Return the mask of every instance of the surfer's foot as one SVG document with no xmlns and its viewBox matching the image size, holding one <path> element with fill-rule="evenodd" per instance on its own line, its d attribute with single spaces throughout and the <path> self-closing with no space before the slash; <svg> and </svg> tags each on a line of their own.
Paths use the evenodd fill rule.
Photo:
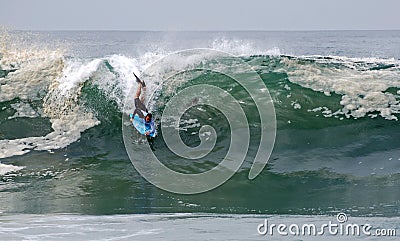
<svg viewBox="0 0 400 241">
<path fill-rule="evenodd" d="M 136 81 L 137 82 L 143 86 L 141 87 L 146 87 L 145 83 L 143 82 L 145 81 L 140 80 L 137 75 L 133 72 L 134 77 L 135 75 Z"/>
</svg>

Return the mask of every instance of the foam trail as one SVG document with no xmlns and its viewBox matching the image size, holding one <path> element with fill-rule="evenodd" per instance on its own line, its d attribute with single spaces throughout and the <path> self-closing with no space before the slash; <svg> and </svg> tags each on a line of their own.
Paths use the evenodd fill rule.
<svg viewBox="0 0 400 241">
<path fill-rule="evenodd" d="M 286 65 L 280 71 L 287 73 L 290 81 L 312 90 L 322 92 L 328 96 L 334 93 L 342 95 L 342 99 L 339 104 L 344 107 L 335 114 L 343 114 L 348 118 L 360 118 L 365 116 L 369 113 L 377 112 L 384 118 L 390 120 L 397 120 L 396 114 L 400 113 L 400 107 L 399 96 L 386 91 L 390 87 L 400 88 L 399 62 L 392 60 L 360 59 L 354 59 L 342 57 L 318 58 L 309 57 L 305 58 L 285 58 L 281 61 Z M 376 70 L 375 65 L 379 65 L 380 62 L 389 63 L 394 67 Z M 304 59 L 310 60 L 308 64 L 304 64 Z"/>
<path fill-rule="evenodd" d="M 10 165 L 8 165 L 0 163 L 0 176 L 2 176 L 6 174 L 11 172 L 15 172 L 20 170 L 24 168 L 25 167 Z"/>
</svg>

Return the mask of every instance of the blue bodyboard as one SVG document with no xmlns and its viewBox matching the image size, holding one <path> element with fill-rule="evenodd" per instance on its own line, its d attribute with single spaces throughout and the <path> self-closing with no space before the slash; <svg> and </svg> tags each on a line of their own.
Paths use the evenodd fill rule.
<svg viewBox="0 0 400 241">
<path fill-rule="evenodd" d="M 133 118 L 133 119 L 132 123 L 135 128 L 140 134 L 145 135 L 146 131 L 146 127 L 145 126 L 144 120 L 140 118 L 136 113 Z M 155 132 L 150 134 L 151 137 L 155 137 L 157 133 L 156 130 Z M 129 115 L 132 116 L 132 115 L 133 114 Z"/>
</svg>

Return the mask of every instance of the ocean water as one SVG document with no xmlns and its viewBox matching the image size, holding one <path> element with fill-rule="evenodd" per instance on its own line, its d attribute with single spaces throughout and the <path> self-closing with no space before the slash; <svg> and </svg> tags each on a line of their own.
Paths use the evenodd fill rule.
<svg viewBox="0 0 400 241">
<path fill-rule="evenodd" d="M 305 222 L 310 219 L 319 222 L 343 212 L 358 222 L 368 221 L 384 227 L 398 227 L 400 212 L 400 148 L 398 120 L 400 113 L 400 31 L 237 32 L 38 32 L 4 31 L 1 36 L 0 55 L 0 203 L 1 223 L 11 225 L 0 229 L 0 237 L 7 239 L 56 239 L 61 231 L 66 233 L 65 239 L 98 239 L 93 236 L 79 236 L 84 230 L 66 227 L 61 220 L 74 224 L 90 223 L 108 234 L 102 237 L 107 240 L 117 232 L 112 223 L 134 223 L 138 228 L 119 239 L 166 239 L 185 240 L 188 235 L 195 240 L 241 240 L 266 239 L 256 233 L 257 224 L 267 217 L 279 220 Z M 159 124 L 166 103 L 176 94 L 186 88 L 200 84 L 214 85 L 230 93 L 243 107 L 250 129 L 250 144 L 243 164 L 235 175 L 219 187 L 208 192 L 192 195 L 174 194 L 155 187 L 138 173 L 129 159 L 122 134 L 127 112 L 124 106 L 132 96 L 129 92 L 137 87 L 131 71 L 141 74 L 147 83 L 146 102 Z M 191 59 L 178 59 L 151 71 L 160 72 L 192 64 L 193 72 L 171 76 L 167 80 L 149 76 L 149 68 L 157 61 L 178 51 L 192 48 L 222 51 L 233 55 L 250 66 L 258 75 L 269 91 L 276 113 L 276 139 L 268 164 L 254 180 L 248 180 L 248 173 L 258 148 L 260 135 L 260 115 L 248 92 L 235 82 L 219 73 L 196 70 L 198 64 L 226 66 L 242 76 L 241 81 L 252 82 L 246 70 L 230 63 L 231 59 L 211 58 L 198 55 Z M 193 147 L 200 144 L 200 128 L 205 125 L 213 126 L 218 136 L 214 148 L 206 157 L 191 161 L 172 154 L 163 140 L 162 131 L 154 142 L 155 154 L 171 169 L 187 174 L 204 172 L 216 166 L 229 150 L 231 140 L 229 123 L 217 109 L 205 106 L 190 109 L 180 117 L 179 134 L 184 143 Z M 142 146 L 146 141 L 132 129 L 128 134 L 133 145 Z M 37 228 L 19 232 L 36 220 L 41 220 Z M 167 230 L 183 225 L 178 236 Z M 59 227 L 55 235 L 49 227 Z M 140 161 L 142 153 L 135 153 Z M 213 225 L 215 231 L 206 232 Z"/>
</svg>

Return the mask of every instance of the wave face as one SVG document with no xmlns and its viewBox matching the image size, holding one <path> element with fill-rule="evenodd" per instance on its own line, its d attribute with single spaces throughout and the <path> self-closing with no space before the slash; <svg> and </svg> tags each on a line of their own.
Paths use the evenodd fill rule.
<svg viewBox="0 0 400 241">
<path fill-rule="evenodd" d="M 11 45 L 9 41 L 16 36 L 9 36 L 4 42 L 0 57 L 0 161 L 0 173 L 7 184 L 4 190 L 16 190 L 27 195 L 41 195 L 40 180 L 45 177 L 52 181 L 61 180 L 63 188 L 52 191 L 52 197 L 76 199 L 87 195 L 89 202 L 94 202 L 95 196 L 114 194 L 118 200 L 115 205 L 121 205 L 122 200 L 131 194 L 134 199 L 157 197 L 159 204 L 146 203 L 124 206 L 122 212 L 133 210 L 140 212 L 164 211 L 171 201 L 174 211 L 229 212 L 250 213 L 254 212 L 302 214 L 328 213 L 343 209 L 356 215 L 398 215 L 400 155 L 398 120 L 400 112 L 400 62 L 397 58 L 340 56 L 336 55 L 301 55 L 287 54 L 275 46 L 262 50 L 245 40 L 214 38 L 206 43 L 208 47 L 236 54 L 259 74 L 271 94 L 277 116 L 277 139 L 270 161 L 260 177 L 251 182 L 245 178 L 258 147 L 259 119 L 258 112 L 245 90 L 228 78 L 214 72 L 195 72 L 172 76 L 167 85 L 162 79 L 146 78 L 147 92 L 156 94 L 145 102 L 159 121 L 166 102 L 178 91 L 197 84 L 211 84 L 226 90 L 244 106 L 252 135 L 249 151 L 244 164 L 237 175 L 221 188 L 203 196 L 183 197 L 155 190 L 142 180 L 134 170 L 117 173 L 122 170 L 132 168 L 122 143 L 121 126 L 124 102 L 131 97 L 129 91 L 136 86 L 132 72 L 141 73 L 156 60 L 173 52 L 168 44 L 163 47 L 146 46 L 144 51 L 135 49 L 134 54 L 125 53 L 128 47 L 121 53 L 94 48 L 99 43 L 88 41 L 72 46 L 73 51 L 59 47 L 30 45 Z M 162 132 L 155 142 L 156 154 L 165 158 L 167 167 L 185 173 L 200 173 L 216 166 L 228 150 L 230 142 L 230 129 L 227 121 L 218 110 L 207 106 L 189 109 L 181 118 L 179 130 L 182 139 L 189 147 L 200 144 L 198 134 L 202 125 L 213 125 L 218 135 L 215 148 L 207 157 L 194 161 L 183 160 L 173 155 L 162 140 Z M 121 180 L 127 181 L 134 190 L 105 190 L 100 172 L 117 186 Z M 53 203 L 54 210 L 108 213 L 107 208 L 95 211 L 88 206 L 80 210 L 74 208 L 72 202 L 65 210 Z M 61 38 L 83 36 L 90 37 L 92 33 L 52 33 Z M 17 211 L 19 207 L 0 204 L 1 209 Z M 114 37 L 111 33 L 102 33 L 106 39 L 104 45 Z M 216 61 L 222 63 L 230 60 L 210 58 L 208 65 Z M 162 66 L 166 69 L 184 64 L 177 60 L 173 66 Z M 132 130 L 133 141 L 142 139 Z M 67 184 L 76 189 L 65 192 Z M 22 191 L 27 185 L 33 189 L 28 192 Z M 380 192 L 383 201 L 376 200 Z M 228 210 L 229 199 L 233 206 Z M 25 211 L 37 212 L 26 207 Z M 144 196 L 135 193 L 141 190 Z M 249 199 L 242 197 L 245 192 Z M 117 49 L 122 47 L 114 43 Z"/>
</svg>

